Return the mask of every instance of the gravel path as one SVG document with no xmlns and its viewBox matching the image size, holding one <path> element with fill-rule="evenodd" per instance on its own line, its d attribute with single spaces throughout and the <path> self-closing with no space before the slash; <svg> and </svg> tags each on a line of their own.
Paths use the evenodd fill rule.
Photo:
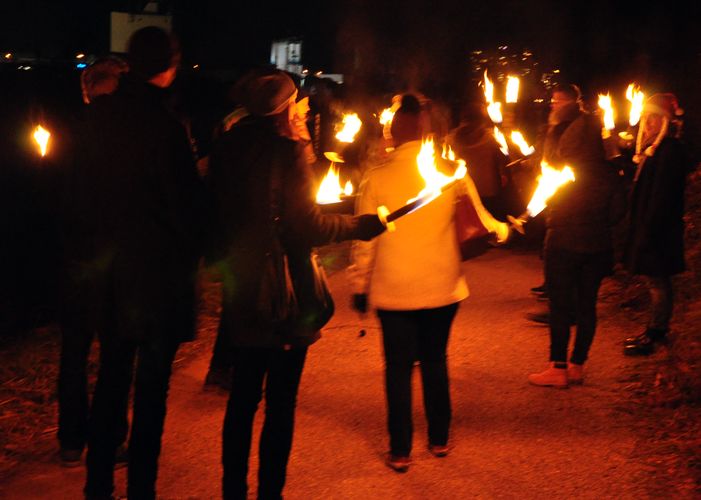
<svg viewBox="0 0 701 500">
<path fill-rule="evenodd" d="M 611 303 L 600 303 L 600 325 L 587 368 L 585 386 L 561 390 L 532 387 L 525 381 L 529 372 L 546 367 L 548 343 L 547 329 L 524 320 L 523 313 L 540 308 L 527 290 L 541 281 L 541 263 L 533 252 L 494 249 L 464 265 L 472 296 L 462 305 L 452 331 L 449 352 L 453 414 L 450 455 L 442 460 L 432 457 L 426 449 L 426 427 L 422 409 L 419 376 L 415 374 L 415 412 L 414 463 L 407 474 L 396 474 L 381 462 L 387 445 L 380 332 L 374 316 L 361 320 L 348 306 L 349 291 L 342 271 L 330 277 L 338 310 L 319 343 L 311 348 L 300 391 L 295 439 L 284 497 L 288 499 L 328 499 L 561 498 L 646 498 L 648 471 L 635 458 L 637 437 L 623 385 L 634 363 L 621 355 L 620 342 L 629 326 Z M 172 379 L 158 488 L 160 499 L 207 499 L 220 497 L 220 433 L 226 399 L 223 394 L 201 390 L 209 355 L 206 351 L 177 369 Z M 7 498 L 81 498 L 84 469 L 66 469 L 46 460 L 28 465 L 4 487 Z M 117 471 L 117 494 L 125 494 L 125 469 Z M 256 452 L 252 452 L 251 499 L 255 491 Z M 361 326 L 367 330 L 365 337 L 358 336 Z"/>
</svg>

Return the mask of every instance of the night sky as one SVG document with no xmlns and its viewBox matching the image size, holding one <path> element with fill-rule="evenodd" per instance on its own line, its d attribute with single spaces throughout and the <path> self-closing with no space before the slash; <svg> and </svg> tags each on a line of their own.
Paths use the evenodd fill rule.
<svg viewBox="0 0 701 500">
<path fill-rule="evenodd" d="M 449 78 L 463 65 L 470 50 L 507 44 L 532 50 L 544 67 L 560 67 L 572 81 L 586 81 L 593 85 L 614 78 L 669 85 L 681 75 L 698 75 L 701 47 L 697 33 L 701 10 L 698 6 L 682 6 L 682 2 L 662 2 L 653 9 L 641 7 L 640 3 L 593 0 L 588 2 L 489 0 L 478 1 L 452 0 L 431 2 L 414 0 L 399 1 L 339 0 L 279 3 L 260 1 L 172 1 L 161 2 L 161 9 L 174 14 L 175 30 L 181 38 L 186 61 L 212 67 L 231 67 L 267 63 L 272 39 L 296 36 L 304 38 L 303 61 L 311 70 L 322 69 L 328 72 L 372 74 L 384 72 L 389 66 L 403 74 L 404 79 Z M 77 51 L 101 54 L 109 50 L 109 10 L 138 11 L 146 3 L 142 1 L 75 1 L 71 2 L 27 0 L 5 3 L 0 21 L 0 51 L 28 50 L 50 57 L 69 57 Z"/>
</svg>

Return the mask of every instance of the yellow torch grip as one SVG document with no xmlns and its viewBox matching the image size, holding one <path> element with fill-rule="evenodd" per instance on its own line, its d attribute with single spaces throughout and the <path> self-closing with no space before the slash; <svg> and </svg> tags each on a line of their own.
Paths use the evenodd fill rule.
<svg viewBox="0 0 701 500">
<path fill-rule="evenodd" d="M 388 222 L 387 217 L 390 213 L 389 209 L 385 205 L 378 207 L 377 212 L 379 218 L 383 225 L 385 225 L 388 231 L 389 232 L 393 232 L 396 230 L 396 226 L 394 222 Z"/>
</svg>

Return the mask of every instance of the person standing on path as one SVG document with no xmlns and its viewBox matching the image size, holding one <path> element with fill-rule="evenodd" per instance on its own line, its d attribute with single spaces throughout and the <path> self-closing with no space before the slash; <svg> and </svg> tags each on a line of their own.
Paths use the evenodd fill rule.
<svg viewBox="0 0 701 500">
<path fill-rule="evenodd" d="M 654 352 L 655 345 L 666 341 L 673 309 L 673 295 L 672 276 L 684 271 L 684 201 L 685 179 L 691 165 L 684 146 L 675 133 L 675 127 L 682 113 L 674 94 L 655 94 L 644 103 L 634 161 L 638 163 L 631 194 L 629 230 L 624 256 L 624 266 L 631 273 L 643 276 L 649 291 L 651 302 L 650 318 L 644 333 L 625 339 L 624 355 L 648 355 Z"/>
<path fill-rule="evenodd" d="M 129 40 L 127 58 L 130 72 L 123 75 L 116 93 L 99 98 L 89 107 L 71 185 L 73 223 L 90 244 L 90 272 L 94 273 L 96 284 L 94 298 L 98 305 L 98 328 L 104 332 L 98 378 L 90 412 L 85 493 L 86 498 L 111 498 L 114 488 L 115 451 L 118 446 L 120 423 L 127 408 L 135 361 L 133 417 L 129 445 L 127 494 L 130 499 L 154 499 L 159 458 L 172 363 L 179 344 L 195 337 L 195 281 L 201 249 L 205 190 L 198 176 L 186 131 L 178 120 L 165 107 L 166 90 L 175 78 L 180 55 L 175 39 L 160 28 L 146 27 L 135 32 Z"/>
<path fill-rule="evenodd" d="M 544 159 L 551 165 L 559 169 L 568 166 L 574 171 L 575 181 L 562 186 L 549 201 L 546 210 L 546 233 L 544 245 L 545 280 L 549 299 L 550 365 L 544 372 L 531 374 L 528 379 L 531 384 L 539 386 L 565 387 L 583 382 L 583 369 L 596 329 L 596 306 L 601 280 L 612 272 L 613 256 L 612 227 L 620 221 L 625 213 L 625 202 L 620 179 L 614 169 L 606 163 L 601 132 L 600 118 L 580 108 L 578 88 L 571 86 L 557 89 L 553 92 L 553 130 L 546 139 Z M 568 348 L 572 323 L 577 325 L 574 347 L 568 361 Z"/>
<path fill-rule="evenodd" d="M 80 465 L 88 434 L 89 403 L 87 373 L 88 358 L 95 333 L 95 306 L 93 294 L 94 274 L 89 270 L 91 257 L 84 251 L 91 246 L 85 239 L 86 235 L 76 234 L 72 225 L 68 223 L 61 226 L 64 259 L 63 268 L 63 289 L 61 311 L 61 346 L 58 385 L 58 402 L 59 414 L 57 435 L 60 447 L 59 456 L 62 465 L 69 467 Z M 125 62 L 111 56 L 99 59 L 82 71 L 80 78 L 83 100 L 86 106 L 100 96 L 112 94 L 119 84 L 120 75 L 128 70 Z M 129 431 L 126 406 L 116 435 L 119 445 L 116 460 L 121 463 L 127 460 L 126 439 Z M 102 343 L 103 331 L 97 331 L 98 340 Z M 63 192 L 63 196 L 70 198 L 73 194 Z"/>
<path fill-rule="evenodd" d="M 214 238 L 218 243 L 220 259 L 217 264 L 222 272 L 225 304 L 221 312 L 232 356 L 232 383 L 223 426 L 223 498 L 228 499 L 246 499 L 248 492 L 247 476 L 254 417 L 264 392 L 265 396 L 265 419 L 260 439 L 257 499 L 281 499 L 286 477 L 287 465 L 292 444 L 297 393 L 309 346 L 321 338 L 318 331 L 308 335 L 299 335 L 285 326 L 266 328 L 258 309 L 261 279 L 274 225 L 279 228 L 281 242 L 289 261 L 290 273 L 295 276 L 295 265 L 308 260 L 313 246 L 357 238 L 369 240 L 386 230 L 377 215 L 323 215 L 316 204 L 313 177 L 303 143 L 299 141 L 294 127 L 296 88 L 291 78 L 280 70 L 247 78 L 241 90 L 241 102 L 250 113 L 221 137 L 211 153 L 209 186 L 212 192 L 219 228 Z"/>
<path fill-rule="evenodd" d="M 397 222 L 397 232 L 384 235 L 370 243 L 355 242 L 352 249 L 350 273 L 354 287 L 353 308 L 364 314 L 368 310 L 368 301 L 376 308 L 382 326 L 390 449 L 385 458 L 386 465 L 398 472 L 407 472 L 411 462 L 413 425 L 412 420 L 411 376 L 415 360 L 420 364 L 428 429 L 428 449 L 436 458 L 448 455 L 451 408 L 446 352 L 450 329 L 460 302 L 468 296 L 468 287 L 462 272 L 460 255 L 454 222 L 455 190 L 451 189 L 427 205 Z M 384 162 L 368 171 L 362 183 L 356 209 L 357 214 L 376 213 L 377 207 L 384 205 L 391 210 L 401 207 L 425 187 L 416 162 L 422 146 L 421 140 L 424 132 L 421 104 L 415 96 L 409 94 L 404 96 L 391 124 L 391 133 L 395 148 Z M 486 214 L 479 219 L 490 224 L 489 231 L 508 235 L 508 227 Z"/>
</svg>

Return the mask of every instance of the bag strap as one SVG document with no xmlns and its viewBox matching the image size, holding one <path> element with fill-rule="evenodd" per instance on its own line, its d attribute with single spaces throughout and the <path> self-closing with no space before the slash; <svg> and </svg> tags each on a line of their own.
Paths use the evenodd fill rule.
<svg viewBox="0 0 701 500">
<path fill-rule="evenodd" d="M 278 153 L 279 148 L 275 139 L 271 148 L 272 154 L 272 163 L 270 173 L 270 210 L 271 224 L 275 235 L 279 237 L 282 200 L 282 170 Z"/>
</svg>

